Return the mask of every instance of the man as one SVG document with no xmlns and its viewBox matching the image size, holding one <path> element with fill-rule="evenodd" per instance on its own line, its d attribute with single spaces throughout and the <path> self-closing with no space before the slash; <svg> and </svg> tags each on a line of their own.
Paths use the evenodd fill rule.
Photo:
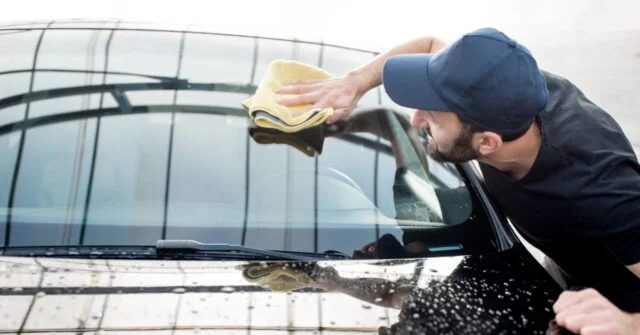
<svg viewBox="0 0 640 335">
<path fill-rule="evenodd" d="M 484 28 L 469 33 L 449 45 L 439 39 L 430 37 L 416 39 L 393 48 L 342 78 L 318 81 L 299 81 L 283 87 L 278 93 L 295 95 L 279 100 L 282 105 L 310 104 L 335 108 L 335 114 L 327 122 L 334 122 L 350 114 L 365 92 L 383 83 L 388 95 L 400 105 L 416 109 L 411 125 L 424 129 L 428 135 L 428 152 L 435 159 L 456 162 L 478 160 L 488 188 L 495 200 L 525 237 L 558 263 L 566 272 L 571 283 L 592 289 L 563 292 L 554 306 L 558 323 L 579 334 L 640 333 L 640 240 L 640 166 L 629 142 L 616 122 L 604 111 L 590 101 L 568 80 L 540 70 L 534 58 L 526 48 L 501 32 L 490 28 Z"/>
</svg>

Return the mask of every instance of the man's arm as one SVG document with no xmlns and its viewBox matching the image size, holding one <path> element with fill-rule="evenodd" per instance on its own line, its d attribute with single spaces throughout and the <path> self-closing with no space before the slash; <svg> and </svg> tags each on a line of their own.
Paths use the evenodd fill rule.
<svg viewBox="0 0 640 335">
<path fill-rule="evenodd" d="M 365 93 L 369 90 L 381 84 L 382 80 L 381 76 L 384 63 L 390 57 L 403 54 L 422 53 L 435 53 L 446 46 L 446 42 L 438 38 L 427 36 L 408 41 L 393 48 L 377 56 L 370 62 L 350 72 L 349 76 L 354 76 L 358 78 L 360 92 Z"/>
<path fill-rule="evenodd" d="M 332 123 L 344 117 L 349 116 L 362 96 L 368 91 L 382 83 L 382 73 L 384 62 L 389 58 L 396 55 L 414 53 L 434 53 L 447 46 L 443 40 L 433 37 L 423 37 L 414 39 L 399 45 L 377 56 L 369 62 L 351 71 L 345 77 L 322 80 L 301 80 L 288 83 L 277 91 L 277 94 L 290 95 L 295 96 L 280 98 L 277 103 L 287 106 L 296 106 L 309 104 L 315 107 L 323 107 L 334 108 L 334 113 L 326 122 Z"/>
<path fill-rule="evenodd" d="M 402 285 L 392 281 L 378 278 L 347 278 L 341 277 L 335 269 L 331 267 L 318 267 L 312 276 L 313 286 L 319 288 L 332 292 L 340 292 L 369 303 L 384 307 L 400 309 L 404 301 L 414 287 L 407 285 Z"/>
</svg>

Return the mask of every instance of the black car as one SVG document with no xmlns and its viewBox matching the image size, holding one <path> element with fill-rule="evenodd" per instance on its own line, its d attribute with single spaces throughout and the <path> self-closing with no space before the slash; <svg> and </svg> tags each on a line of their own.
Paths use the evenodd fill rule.
<svg viewBox="0 0 640 335">
<path fill-rule="evenodd" d="M 0 204 L 0 333 L 189 334 L 458 334 L 463 333 L 540 334 L 554 328 L 552 306 L 562 287 L 528 251 L 485 191 L 481 175 L 472 163 L 458 165 L 433 161 L 426 153 L 424 135 L 410 126 L 407 111 L 392 103 L 382 88 L 370 91 L 349 119 L 291 134 L 258 128 L 240 103 L 254 93 L 268 65 L 276 59 L 290 59 L 318 66 L 338 76 L 376 55 L 376 50 L 364 50 L 317 41 L 238 35 L 192 27 L 180 30 L 127 22 L 57 21 L 5 25 L 0 28 Z"/>
</svg>

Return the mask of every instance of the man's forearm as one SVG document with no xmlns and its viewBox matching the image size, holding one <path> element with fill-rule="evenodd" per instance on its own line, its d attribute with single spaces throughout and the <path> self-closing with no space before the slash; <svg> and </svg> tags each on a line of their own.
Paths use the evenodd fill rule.
<svg viewBox="0 0 640 335">
<path fill-rule="evenodd" d="M 382 69 L 385 61 L 392 56 L 403 54 L 420 53 L 434 53 L 446 46 L 446 44 L 443 40 L 433 37 L 421 37 L 409 41 L 399 45 L 384 52 L 375 57 L 372 61 L 350 72 L 349 75 L 357 78 L 359 85 L 359 90 L 362 95 L 369 90 L 381 84 L 382 80 Z"/>
<path fill-rule="evenodd" d="M 392 281 L 376 278 L 346 278 L 338 277 L 330 286 L 326 287 L 329 291 L 344 293 L 353 297 L 379 306 L 400 309 L 402 303 L 404 299 L 410 292 L 413 287 L 400 285 Z"/>
<path fill-rule="evenodd" d="M 640 335 L 640 313 L 633 313 L 631 315 L 633 322 L 633 326 L 632 326 L 635 333 L 635 334 Z"/>
</svg>

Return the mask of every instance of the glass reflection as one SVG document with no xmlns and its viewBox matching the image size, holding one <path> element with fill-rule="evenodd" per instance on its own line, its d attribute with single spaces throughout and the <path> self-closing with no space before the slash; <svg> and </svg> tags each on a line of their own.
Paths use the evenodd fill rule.
<svg viewBox="0 0 640 335">
<path fill-rule="evenodd" d="M 464 258 L 452 272 L 440 274 L 435 269 L 417 268 L 418 277 L 393 280 L 386 279 L 393 274 L 394 268 L 399 262 L 371 267 L 366 276 L 354 275 L 348 269 L 354 265 L 321 266 L 315 263 L 294 263 L 272 262 L 253 263 L 239 267 L 246 281 L 275 292 L 314 291 L 345 295 L 372 305 L 398 310 L 397 321 L 389 326 L 383 321 L 379 321 L 378 334 L 471 334 L 516 333 L 542 333 L 547 329 L 554 334 L 566 333 L 552 322 L 554 316 L 551 306 L 560 292 L 550 278 L 537 276 L 527 269 L 538 265 L 532 258 L 523 256 L 524 249 L 517 248 L 492 256 L 473 255 Z M 426 284 L 417 285 L 418 281 Z"/>
<path fill-rule="evenodd" d="M 444 179 L 434 163 L 429 171 L 416 135 L 404 120 L 390 113 L 365 111 L 337 129 L 322 128 L 323 133 L 299 142 L 296 138 L 249 131 L 246 115 L 240 106 L 242 93 L 161 90 L 155 91 L 121 92 L 137 110 L 117 110 L 112 94 L 73 94 L 56 99 L 42 91 L 29 105 L 29 118 L 20 123 L 26 103 L 3 109 L 5 126 L 0 134 L 7 153 L 2 183 L 10 186 L 17 177 L 16 189 L 7 188 L 4 197 L 15 197 L 14 207 L 20 204 L 34 213 L 16 210 L 14 230 L 6 227 L 11 245 L 58 244 L 153 244 L 157 238 L 193 238 L 209 242 L 238 243 L 262 248 L 303 251 L 340 250 L 347 253 L 385 237 L 377 245 L 381 253 L 388 234 L 404 245 L 409 228 L 454 226 L 468 219 L 472 207 L 463 181 L 453 174 L 463 195 L 446 201 L 457 205 L 453 210 L 443 203 L 440 189 L 454 188 L 439 182 Z M 20 74 L 2 75 L 8 86 L 35 90 L 110 83 L 155 82 L 158 78 L 98 72 L 102 70 L 186 78 L 193 81 L 236 83 L 242 87 L 262 77 L 260 73 L 273 58 L 290 58 L 324 66 L 336 73 L 374 54 L 308 43 L 185 33 L 80 30 L 72 32 L 52 31 L 2 36 L 0 42 L 10 46 L 13 56 L 34 51 L 39 36 L 43 39 L 37 55 L 21 58 Z M 27 239 L 40 228 L 52 230 L 42 239 Z M 16 148 L 15 137 L 24 129 L 25 147 Z M 39 184 L 39 173 L 47 174 L 49 182 Z M 362 101 L 375 105 L 379 100 L 373 96 Z M 70 62 L 62 62 L 66 54 L 74 54 Z M 148 107 L 173 103 L 176 107 Z M 68 46 L 57 43 L 68 37 Z M 15 163 L 15 157 L 22 155 L 21 163 Z M 71 67 L 78 72 L 65 73 Z M 46 196 L 55 200 L 35 199 Z M 55 143 L 70 144 L 63 148 Z"/>
<path fill-rule="evenodd" d="M 425 254 L 429 246 L 412 243 L 412 228 L 456 226 L 468 218 L 472 207 L 466 187 L 452 189 L 430 184 L 438 177 L 427 172 L 419 155 L 419 144 L 398 120 L 404 117 L 387 110 L 360 110 L 348 121 L 335 125 L 324 125 L 294 134 L 283 134 L 251 126 L 246 116 L 216 112 L 213 108 L 210 114 L 191 113 L 186 106 L 141 114 L 112 115 L 108 109 L 87 114 L 63 113 L 48 115 L 46 124 L 26 123 L 27 138 L 17 184 L 14 222 L 20 226 L 12 231 L 12 245 L 54 244 L 72 244 L 78 240 L 85 244 L 127 244 L 150 245 L 160 238 L 188 238 L 211 242 L 234 243 L 269 249 L 307 251 L 337 250 L 347 252 L 360 246 L 356 257 L 399 257 Z M 52 230 L 45 240 L 27 238 L 36 226 Z M 17 124 L 2 137 L 9 136 L 22 125 Z M 19 212 L 18 208 L 28 208 L 38 215 Z M 456 205 L 448 210 L 440 199 Z M 52 183 L 41 183 L 41 176 L 48 176 Z M 34 199 L 48 195 L 55 202 Z M 455 191 L 461 196 L 443 198 Z M 403 253 L 394 247 L 403 243 Z M 64 101 L 53 98 L 50 103 Z"/>
</svg>

